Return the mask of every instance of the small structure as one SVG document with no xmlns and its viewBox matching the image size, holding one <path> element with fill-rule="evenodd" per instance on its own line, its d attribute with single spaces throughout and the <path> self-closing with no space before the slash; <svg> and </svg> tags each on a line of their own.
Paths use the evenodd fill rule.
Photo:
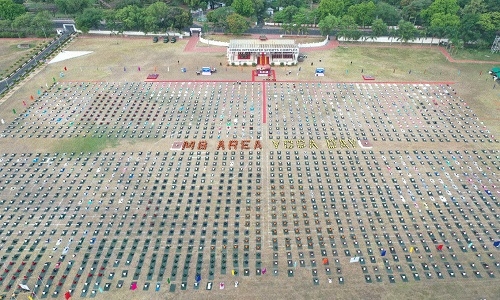
<svg viewBox="0 0 500 300">
<path fill-rule="evenodd" d="M 258 65 L 257 65 L 256 69 L 252 71 L 252 81 L 255 81 L 256 76 L 257 77 L 265 77 L 264 80 L 267 81 L 276 81 L 276 75 L 274 70 L 272 70 L 270 65 L 268 64 L 260 64 Z M 262 61 L 266 61 L 263 58 Z"/>
<path fill-rule="evenodd" d="M 268 65 L 261 65 L 259 64 L 256 68 L 256 75 L 259 76 L 271 76 L 271 66 L 267 64 Z"/>
<path fill-rule="evenodd" d="M 500 76 L 500 67 L 493 67 L 489 72 L 489 74 L 493 76 L 493 80 L 499 80 Z"/>
<path fill-rule="evenodd" d="M 201 35 L 202 30 L 201 28 L 191 27 L 190 30 L 190 36 L 196 35 L 199 36 Z"/>
<path fill-rule="evenodd" d="M 325 70 L 324 68 L 316 68 L 315 76 L 324 76 Z"/>
<path fill-rule="evenodd" d="M 211 69 L 210 67 L 202 67 L 201 71 L 201 75 L 210 75 L 212 74 Z"/>
<path fill-rule="evenodd" d="M 492 53 L 495 53 L 500 51 L 500 35 L 496 35 L 496 37 L 492 45 L 491 50 Z"/>
<path fill-rule="evenodd" d="M 276 39 L 260 40 L 240 39 L 238 40 L 231 40 L 227 50 L 227 57 L 230 65 L 293 65 L 297 63 L 299 52 L 299 48 L 294 40 L 286 39 Z"/>
</svg>

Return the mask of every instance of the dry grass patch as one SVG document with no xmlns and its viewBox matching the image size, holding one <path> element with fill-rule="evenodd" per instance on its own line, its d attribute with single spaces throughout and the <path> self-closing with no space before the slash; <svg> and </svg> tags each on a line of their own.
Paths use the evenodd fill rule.
<svg viewBox="0 0 500 300">
<path fill-rule="evenodd" d="M 44 43 L 49 40 L 43 39 L 1 39 L 0 48 L 0 78 L 6 77 L 10 72 L 14 71 L 18 67 L 31 56 L 32 51 L 38 46 Z M 18 48 L 18 44 L 27 44 L 31 46 L 28 48 Z M 23 60 L 23 62 L 17 63 L 19 60 Z"/>
</svg>

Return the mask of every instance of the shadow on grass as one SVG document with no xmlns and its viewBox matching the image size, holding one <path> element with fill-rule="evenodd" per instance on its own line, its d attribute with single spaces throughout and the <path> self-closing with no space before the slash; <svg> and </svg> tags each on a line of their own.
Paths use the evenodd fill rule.
<svg viewBox="0 0 500 300">
<path fill-rule="evenodd" d="M 117 139 L 108 138 L 88 137 L 81 137 L 77 138 L 74 138 L 63 140 L 58 143 L 53 145 L 52 150 L 55 152 L 97 152 L 101 151 L 106 148 L 111 147 L 117 146 L 119 143 Z"/>
</svg>

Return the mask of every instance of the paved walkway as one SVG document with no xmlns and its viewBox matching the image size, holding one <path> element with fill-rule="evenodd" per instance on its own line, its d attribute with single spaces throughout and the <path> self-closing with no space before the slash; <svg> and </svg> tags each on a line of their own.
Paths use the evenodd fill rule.
<svg viewBox="0 0 500 300">
<path fill-rule="evenodd" d="M 206 45 L 206 47 L 197 47 L 197 45 L 199 41 L 199 37 L 197 36 L 194 36 L 190 37 L 184 49 L 184 52 L 197 52 L 201 53 L 212 52 L 218 52 L 225 53 L 226 51 L 226 47 L 217 46 L 211 45 Z"/>
</svg>

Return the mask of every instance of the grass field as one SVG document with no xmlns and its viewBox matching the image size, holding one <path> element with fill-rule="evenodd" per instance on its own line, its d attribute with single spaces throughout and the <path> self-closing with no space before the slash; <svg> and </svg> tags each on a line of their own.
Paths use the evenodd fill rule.
<svg viewBox="0 0 500 300">
<path fill-rule="evenodd" d="M 35 48 L 49 40 L 43 39 L 2 39 L 2 43 L 0 45 L 0 78 L 5 77 L 25 62 L 34 54 Z M 20 44 L 28 44 L 31 46 L 25 49 L 16 47 Z"/>
<path fill-rule="evenodd" d="M 454 59 L 461 60 L 469 60 L 490 61 L 496 61 L 500 63 L 500 54 L 499 52 L 495 53 L 493 53 L 489 50 L 466 49 L 461 50 L 452 52 L 452 56 Z"/>
<path fill-rule="evenodd" d="M 311 203 L 304 201 L 315 196 L 309 197 L 309 193 L 316 193 L 316 200 L 325 197 L 318 192 L 319 186 L 323 187 L 329 184 L 312 181 L 318 179 L 314 173 L 318 174 L 320 168 L 314 165 L 309 149 L 294 149 L 297 153 L 286 159 L 270 159 L 273 143 L 268 139 L 267 125 L 263 124 L 263 135 L 264 150 L 261 158 L 256 159 L 254 153 L 251 161 L 256 164 L 249 167 L 247 160 L 241 173 L 242 182 L 253 188 L 252 195 L 246 203 L 243 199 L 239 213 L 240 205 L 234 203 L 234 194 L 227 198 L 226 206 L 222 200 L 222 191 L 236 190 L 236 172 L 234 177 L 224 176 L 233 166 L 226 166 L 226 159 L 234 155 L 238 163 L 238 154 L 241 158 L 244 151 L 237 151 L 232 155 L 215 154 L 215 151 L 206 151 L 208 154 L 202 160 L 203 154 L 198 154 L 194 150 L 189 156 L 187 151 L 170 151 L 171 142 L 176 139 L 167 136 L 166 138 L 137 139 L 134 138 L 103 138 L 93 137 L 92 134 L 101 128 L 96 126 L 90 127 L 86 136 L 79 136 L 78 138 L 0 138 L 0 148 L 3 153 L 19 154 L 15 157 L 2 157 L 2 173 L 6 175 L 2 177 L 2 193 L 4 194 L 0 205 L 8 205 L 4 219 L 10 218 L 15 220 L 25 214 L 27 216 L 23 221 L 33 218 L 35 221 L 26 221 L 31 226 L 33 222 L 41 223 L 47 231 L 54 230 L 58 235 L 65 229 L 69 233 L 63 238 L 67 239 L 72 230 L 78 231 L 77 237 L 82 237 L 82 251 L 73 256 L 75 266 L 64 285 L 64 292 L 78 271 L 77 265 L 88 258 L 90 263 L 85 265 L 82 278 L 94 271 L 93 260 L 99 262 L 95 264 L 101 267 L 102 258 L 97 253 L 101 253 L 102 249 L 97 250 L 97 245 L 93 247 L 85 239 L 88 231 L 98 237 L 98 243 L 106 240 L 105 249 L 108 249 L 111 241 L 118 240 L 115 251 L 110 255 L 103 282 L 112 282 L 111 292 L 95 293 L 95 299 L 263 299 L 269 296 L 276 299 L 494 299 L 500 294 L 498 277 L 500 268 L 492 263 L 488 267 L 496 275 L 496 279 L 483 275 L 482 280 L 472 275 L 475 267 L 470 267 L 472 261 L 498 262 L 498 251 L 490 246 L 489 250 L 484 252 L 479 245 L 485 243 L 476 241 L 476 236 L 466 224 L 477 225 L 472 218 L 476 215 L 483 220 L 485 227 L 497 228 L 494 209 L 491 211 L 485 208 L 479 212 L 476 205 L 463 205 L 463 210 L 470 210 L 470 220 L 462 220 L 457 208 L 452 205 L 446 206 L 444 204 L 433 206 L 430 204 L 431 209 L 413 210 L 414 214 L 410 216 L 411 209 L 406 208 L 401 204 L 397 210 L 404 215 L 409 231 L 400 231 L 405 241 L 408 239 L 405 235 L 410 232 L 417 243 L 428 238 L 419 236 L 437 230 L 434 227 L 437 224 L 443 227 L 442 230 L 447 237 L 463 230 L 446 228 L 446 223 L 455 226 L 449 211 L 456 213 L 464 225 L 465 230 L 477 244 L 478 252 L 461 253 L 458 242 L 454 238 L 449 238 L 453 247 L 451 252 L 437 252 L 432 242 L 429 243 L 431 249 L 428 252 L 413 253 L 411 257 L 421 275 L 422 281 L 401 282 L 398 272 L 394 270 L 396 276 L 396 283 L 389 283 L 386 273 L 381 283 L 377 282 L 367 283 L 359 264 L 350 264 L 348 259 L 342 262 L 342 272 L 341 276 L 332 271 L 333 284 L 329 284 L 323 279 L 320 285 L 313 286 L 311 274 L 316 267 L 311 267 L 307 249 L 304 250 L 308 267 L 296 267 L 295 278 L 288 278 L 286 272 L 291 269 L 292 256 L 293 260 L 299 259 L 293 237 L 291 250 L 285 250 L 285 238 L 294 236 L 293 234 L 278 233 L 276 236 L 280 239 L 280 246 L 276 250 L 271 250 L 272 226 L 276 226 L 280 231 L 288 219 L 289 223 L 297 222 L 294 226 L 303 233 L 313 229 L 302 237 L 311 235 L 316 239 L 316 230 L 318 238 L 322 229 L 324 233 L 327 227 L 331 226 L 336 230 L 342 227 L 356 227 L 361 248 L 353 247 L 349 239 L 349 246 L 342 248 L 340 241 L 338 246 L 340 257 L 345 258 L 342 253 L 345 248 L 354 251 L 361 249 L 364 256 L 368 247 L 373 247 L 377 253 L 382 246 L 376 245 L 371 235 L 365 239 L 372 242 L 373 246 L 364 245 L 362 241 L 362 233 L 357 231 L 360 224 L 350 224 L 357 219 L 368 224 L 374 220 L 385 225 L 393 222 L 388 220 L 388 217 L 383 215 L 384 212 L 392 213 L 392 216 L 396 215 L 396 208 L 377 200 L 378 206 L 364 208 L 359 201 L 359 208 L 354 209 L 350 200 L 343 202 L 338 197 L 336 205 L 341 213 L 335 217 L 339 223 L 335 224 L 334 211 L 337 213 L 337 208 L 325 209 L 326 212 L 331 212 L 333 225 L 326 225 L 330 217 L 325 214 L 318 200 L 318 207 L 313 210 Z M 184 90 L 189 90 L 193 81 L 221 81 L 214 84 L 215 87 L 225 85 L 233 89 L 235 97 L 243 95 L 235 81 L 250 81 L 253 67 L 226 66 L 226 53 L 183 52 L 187 40 L 178 40 L 175 44 L 153 43 L 150 38 L 126 38 L 126 37 L 79 37 L 64 50 L 94 51 L 88 55 L 44 66 L 2 100 L 0 117 L 5 123 L 0 125 L 2 131 L 17 118 L 21 122 L 16 128 L 38 125 L 43 129 L 49 130 L 51 125 L 57 129 L 59 125 L 53 126 L 54 120 L 49 120 L 49 123 L 38 124 L 37 121 L 18 115 L 31 110 L 56 110 L 61 104 L 67 111 L 77 108 L 68 104 L 76 89 L 68 89 L 66 92 L 65 87 L 81 82 L 83 86 L 87 81 L 99 85 L 100 83 L 119 83 L 116 86 L 122 86 L 123 83 L 142 83 L 150 73 L 159 73 L 159 80 L 179 81 L 177 97 L 188 97 Z M 487 71 L 492 66 L 488 64 L 451 63 L 435 48 L 428 47 L 386 47 L 348 44 L 327 51 L 304 51 L 308 56 L 303 63 L 293 67 L 275 67 L 277 83 L 268 83 L 267 92 L 274 86 L 285 95 L 288 92 L 293 94 L 288 86 L 297 83 L 310 85 L 335 82 L 335 83 L 363 83 L 362 75 L 372 75 L 377 79 L 371 84 L 409 86 L 413 84 L 425 84 L 426 82 L 443 82 L 443 85 L 450 83 L 449 89 L 451 97 L 437 94 L 428 96 L 439 99 L 451 99 L 449 103 L 461 102 L 455 98 L 462 98 L 477 116 L 467 116 L 467 120 L 480 120 L 493 136 L 500 136 L 500 86 L 495 86 Z M 263 264 L 269 266 L 268 271 L 270 272 L 273 261 L 273 251 L 279 254 L 280 276 L 266 275 L 266 278 L 259 276 L 233 277 L 228 274 L 221 274 L 220 269 L 217 269 L 213 282 L 226 281 L 226 290 L 220 290 L 216 285 L 211 292 L 205 289 L 205 277 L 202 286 L 196 291 L 192 288 L 193 266 L 190 271 L 187 291 L 182 291 L 179 277 L 175 293 L 168 292 L 168 286 L 163 278 L 162 288 L 160 292 L 153 292 L 156 280 L 146 280 L 152 284 L 148 292 L 143 292 L 141 287 L 137 291 L 131 291 L 128 287 L 134 269 L 139 273 L 141 268 L 137 263 L 146 261 L 147 264 L 152 260 L 152 253 L 159 255 L 154 271 L 157 273 L 159 268 L 162 250 L 159 251 L 153 247 L 155 239 L 161 239 L 163 250 L 166 238 L 173 239 L 173 244 L 185 237 L 179 233 L 186 231 L 185 241 L 179 241 L 180 248 L 172 247 L 165 274 L 172 270 L 173 261 L 180 264 L 181 258 L 185 258 L 187 239 L 198 239 L 202 220 L 193 219 L 193 211 L 204 205 L 207 207 L 205 218 L 209 229 L 219 212 L 235 218 L 237 214 L 243 222 L 249 220 L 249 225 L 242 226 L 241 237 L 232 236 L 226 237 L 221 231 L 213 233 L 213 238 L 218 240 L 216 247 L 210 250 L 210 229 L 207 235 L 207 247 L 194 248 L 193 253 L 204 254 L 203 273 L 209 268 L 210 254 L 219 264 L 223 252 L 229 256 L 239 253 L 240 264 L 242 262 L 243 243 L 252 245 L 249 260 L 252 262 L 256 260 L 255 246 L 257 243 L 256 232 L 262 236 L 262 244 Z M 375 142 L 374 156 L 362 158 L 363 155 L 359 154 L 362 162 L 354 168 L 363 168 L 366 170 L 376 168 L 371 160 L 383 163 L 379 151 L 409 151 L 409 155 L 415 156 L 413 150 L 439 150 L 467 151 L 496 150 L 498 155 L 500 148 L 497 143 L 441 143 L 415 142 Z M 302 168 L 318 168 L 310 175 L 298 176 L 293 173 L 293 180 L 311 180 L 309 186 L 315 189 L 304 192 L 295 184 L 276 184 L 279 196 L 274 196 L 275 186 L 267 181 L 271 179 L 271 162 L 275 164 L 277 169 L 294 159 L 303 164 Z M 451 269 L 457 270 L 456 263 L 450 255 L 455 252 L 461 260 L 469 274 L 468 278 L 450 278 L 443 267 L 445 262 L 451 263 Z M 422 267 L 420 265 L 423 262 L 437 261 L 446 277 L 444 279 L 433 278 L 432 280 L 424 278 Z M 27 239 L 30 244 L 35 238 L 28 237 L 31 227 L 17 227 L 17 222 L 5 220 L 3 233 L 20 232 L 16 240 Z M 53 77 L 59 82 L 67 81 L 59 86 L 59 83 L 50 92 L 65 98 L 65 102 L 60 98 L 44 98 L 45 103 L 37 102 L 32 105 L 31 96 L 38 99 L 37 90 L 47 90 L 46 86 L 52 86 Z M 120 246 L 129 251 L 134 240 L 140 240 L 140 246 L 134 245 L 138 252 L 125 267 L 124 260 L 115 256 Z M 26 153 L 47 153 L 47 157 L 53 156 L 48 154 L 59 153 L 58 159 L 43 161 L 31 169 L 30 161 L 33 157 L 28 158 L 20 155 Z M 210 169 L 212 163 L 218 160 L 221 164 L 213 171 L 212 178 L 207 176 L 206 184 L 196 181 L 206 174 L 202 167 L 198 170 L 196 162 L 207 162 L 210 155 Z M 389 173 L 384 166 L 377 174 L 373 173 L 371 180 L 378 180 L 371 184 L 378 187 L 384 179 L 400 181 L 397 173 Z M 155 205 L 157 208 L 162 207 L 157 214 L 169 213 L 168 224 L 160 226 L 150 214 L 146 222 L 144 218 L 148 213 L 145 208 L 153 210 Z M 28 202 L 31 196 L 47 193 L 46 201 L 52 201 L 39 210 L 33 210 Z M 377 263 L 365 262 L 369 269 L 366 274 L 379 274 L 373 272 L 385 272 L 386 265 L 376 253 Z M 50 251 L 56 237 L 53 240 L 45 253 L 41 253 L 43 257 L 38 267 L 40 269 L 45 261 L 52 263 L 51 270 L 59 257 Z M 162 101 L 156 102 L 161 108 L 160 111 L 171 111 L 180 115 L 179 105 L 185 105 L 182 99 L 179 104 L 167 104 Z M 404 255 L 410 252 L 401 250 L 395 241 L 404 273 L 410 276 L 412 272 Z M 408 101 L 417 93 L 412 89 L 401 93 L 396 97 L 393 95 L 387 97 L 395 101 Z M 197 76 L 194 72 L 203 66 L 216 66 L 218 71 L 210 76 Z M 211 180 L 215 187 L 220 179 L 219 191 L 215 188 L 213 196 L 198 196 L 207 189 L 201 190 Z M 183 189 L 179 192 L 180 182 L 188 180 L 181 168 L 191 168 L 191 177 L 188 178 L 194 182 L 191 190 L 182 183 Z M 123 289 L 115 289 L 116 282 L 124 269 L 130 270 Z M 214 98 L 219 106 L 217 91 L 210 95 L 209 90 L 197 85 L 196 92 L 205 93 L 205 97 Z M 445 103 L 439 108 L 429 108 L 430 115 L 440 116 L 439 109 L 445 112 L 451 111 Z M 262 185 L 255 177 L 250 177 L 252 167 L 254 172 L 262 167 L 263 180 Z M 233 240 L 240 247 L 221 247 L 221 239 Z M 132 98 L 132 95 L 121 95 L 126 103 L 127 99 L 140 99 L 141 105 L 150 103 L 148 98 Z M 175 196 L 168 196 L 172 182 L 179 180 Z M 316 67 L 326 68 L 325 77 L 314 77 Z M 229 114 L 232 102 L 221 104 L 222 114 Z M 86 197 L 81 195 L 80 188 L 85 189 L 94 202 L 85 206 L 89 199 L 82 200 Z M 384 220 L 373 217 L 372 220 L 365 213 L 373 211 L 375 213 L 382 213 Z M 188 237 L 190 222 L 196 223 L 192 229 L 198 230 L 195 237 Z M 148 235 L 147 230 L 165 229 L 163 235 Z M 83 286 L 81 281 L 71 299 L 78 299 Z M 242 85 L 250 91 L 263 91 L 251 83 Z M 193 203 L 182 202 L 183 197 L 191 193 L 195 199 Z M 170 181 L 150 180 L 147 176 L 163 176 Z M 169 224 L 177 222 L 175 232 L 168 235 Z M 337 277 L 342 276 L 352 278 L 343 284 L 337 282 Z M 34 179 L 31 180 L 30 174 L 24 177 L 23 168 L 29 167 Z M 42 219 L 47 215 L 59 220 L 51 223 Z M 382 237 L 388 230 L 378 230 L 383 244 L 389 247 Z M 232 283 L 236 278 L 242 283 L 238 288 L 232 288 Z M 50 209 L 68 208 L 68 212 L 51 212 Z M 76 175 L 71 173 L 66 177 L 61 175 L 74 167 Z M 198 119 L 202 127 L 213 121 Z M 122 260 L 120 267 L 112 267 L 114 260 Z M 110 270 L 116 271 L 116 278 L 108 279 Z M 329 252 L 330 265 L 334 271 L 336 266 Z M 215 119 L 218 117 L 214 111 L 205 117 Z M 336 157 L 339 168 L 344 167 L 343 160 Z M 6 280 L 0 284 L 0 294 L 4 292 Z M 2 247 L 6 247 L 14 238 L 6 238 L 5 246 L 2 241 Z M 115 121 L 118 126 L 126 126 L 127 121 Z M 104 93 L 112 90 L 103 87 L 95 87 Z M 312 88 L 304 93 L 307 95 L 316 96 Z M 320 115 L 322 113 L 311 108 L 310 113 L 313 115 Z M 291 200 L 296 197 L 298 205 L 290 206 Z M 493 171 L 483 171 L 494 180 Z M 318 264 L 317 269 L 324 273 L 325 266 Z M 165 188 L 164 196 L 153 195 Z M 131 235 L 127 244 L 121 244 L 126 236 Z M 355 197 L 361 196 L 353 183 Z M 323 180 L 337 179 L 329 175 L 323 177 Z M 448 220 L 432 220 L 435 215 L 436 218 L 448 217 Z M 431 171 L 431 166 L 424 165 L 421 169 Z M 477 266 L 481 274 L 486 274 L 482 266 Z M 144 282 L 144 272 L 139 279 L 140 285 Z M 355 154 L 339 150 L 348 157 Z M 57 273 L 53 286 L 61 279 Z M 15 177 L 22 172 L 24 179 L 21 180 Z M 243 234 L 243 228 L 251 231 L 249 235 Z M 162 153 L 169 152 L 171 153 L 162 160 Z M 69 159 L 69 153 L 76 153 L 76 157 Z M 344 235 L 335 231 L 336 239 Z M 369 184 L 368 181 L 358 184 L 362 187 Z M 152 241 L 150 245 L 142 243 L 147 239 Z M 104 235 L 107 229 L 112 232 L 110 236 Z M 289 120 L 290 123 L 304 122 L 299 120 Z M 273 217 L 271 211 L 272 208 L 278 211 Z M 200 188 L 197 199 L 194 190 Z M 311 216 L 311 226 L 305 224 Z M 391 259 L 391 266 L 394 266 L 392 255 L 387 255 Z M 181 120 L 182 126 L 192 127 Z M 124 110 L 122 106 L 116 107 L 116 111 Z M 20 206 L 30 208 L 26 213 Z M 290 111 L 297 108 L 290 103 Z M 438 255 L 445 253 L 445 261 Z M 216 139 L 208 141 L 214 146 Z M 108 99 L 111 102 L 119 98 L 111 99 L 111 93 Z M 465 153 L 462 161 L 468 162 Z M 59 77 L 60 72 L 64 72 L 64 78 Z M 491 206 L 498 206 L 498 199 Z M 181 72 L 181 68 L 187 68 L 187 72 Z M 278 119 L 274 109 L 272 116 Z M 66 223 L 70 217 L 76 220 Z M 416 224 L 420 226 L 417 230 L 412 225 Z M 319 262 L 320 256 L 318 251 L 316 258 Z M 250 236 L 249 241 L 244 241 L 246 236 Z M 389 118 L 373 119 L 384 121 Z M 106 154 L 97 154 L 98 152 L 110 152 Z M 446 119 L 438 124 L 446 124 Z M 274 217 L 279 221 L 274 225 Z M 499 238 L 492 233 L 491 238 Z M 42 186 L 37 183 L 45 180 Z M 437 183 L 432 189 L 436 192 Z M 483 254 L 482 259 L 475 255 Z M 162 89 L 161 82 L 156 85 Z M 33 236 L 38 238 L 39 231 Z M 139 130 L 142 124 L 136 124 Z M 179 133 L 188 129 L 179 129 Z M 48 233 L 42 239 L 48 239 Z M 486 252 L 493 254 L 489 258 Z M 186 86 L 179 86 L 186 81 Z M 86 92 L 81 92 L 84 99 Z M 23 100 L 30 105 L 23 105 Z M 14 108 L 17 112 L 15 115 L 12 111 Z M 117 204 L 118 201 L 123 201 L 123 204 Z M 86 233 L 82 236 L 83 227 Z M 193 255 L 193 261 L 196 260 L 196 255 Z M 494 157 L 487 161 L 495 161 Z M 399 183 L 402 187 L 407 183 Z M 439 159 L 430 157 L 428 160 Z M 172 218 L 172 213 L 178 216 Z M 396 196 L 397 192 L 391 187 Z M 175 95 L 171 95 L 175 102 Z M 244 157 L 248 158 L 248 151 Z M 450 121 L 450 124 L 459 125 Z M 400 155 L 401 160 L 406 159 Z M 8 64 L 8 59 L 3 59 Z M 260 100 L 260 96 L 254 98 Z M 330 166 L 330 162 L 324 164 Z M 210 183 L 210 194 L 212 183 Z M 91 281 L 97 277 L 96 274 Z M 87 102 L 84 105 L 91 105 Z M 280 150 L 289 151 L 282 148 Z M 409 220 L 414 217 L 414 221 Z"/>
</svg>

